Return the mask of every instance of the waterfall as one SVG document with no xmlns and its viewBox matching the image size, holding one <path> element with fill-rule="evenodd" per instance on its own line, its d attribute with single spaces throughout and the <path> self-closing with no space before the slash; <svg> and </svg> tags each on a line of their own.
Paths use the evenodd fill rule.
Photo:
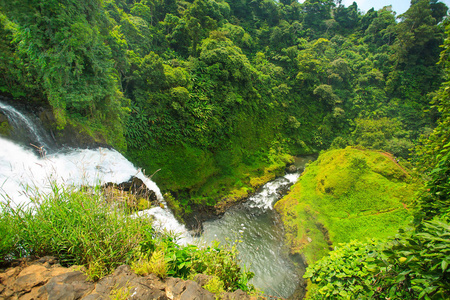
<svg viewBox="0 0 450 300">
<path fill-rule="evenodd" d="M 26 115 L 20 112 L 13 107 L 7 104 L 0 102 L 0 109 L 7 117 L 9 122 L 13 129 L 12 135 L 15 140 L 22 141 L 28 144 L 34 145 L 38 150 L 45 153 L 49 150 L 54 150 L 56 146 L 53 140 L 40 123 L 32 120 L 32 117 Z"/>
<path fill-rule="evenodd" d="M 39 156 L 32 150 L 7 139 L 0 137 L 0 202 L 8 202 L 13 206 L 30 204 L 30 197 L 35 189 L 41 193 L 51 193 L 51 183 L 62 185 L 71 185 L 76 187 L 101 185 L 110 182 L 118 184 L 127 181 L 133 176 L 142 180 L 148 189 L 154 191 L 159 201 L 165 204 L 163 197 L 157 185 L 123 156 L 118 152 L 112 149 L 99 148 L 95 149 L 76 149 L 68 148 L 59 150 L 49 155 Z M 170 210 L 166 208 L 154 207 L 140 213 L 149 214 L 155 218 L 155 227 L 168 230 L 180 235 L 181 243 L 190 242 L 190 236 L 187 232 L 187 229 L 176 220 Z M 14 123 L 26 127 L 26 132 L 31 132 L 39 143 L 39 147 L 47 147 L 41 132 L 37 130 L 39 126 L 17 110 L 8 105 L 0 103 L 0 107 Z"/>
<path fill-rule="evenodd" d="M 258 208 L 264 210 L 272 209 L 276 201 L 280 199 L 280 195 L 279 190 L 287 187 L 295 183 L 298 179 L 300 175 L 299 173 L 294 173 L 290 174 L 286 174 L 285 176 L 277 178 L 274 180 L 265 184 L 260 190 L 259 192 L 249 198 L 246 204 L 249 207 L 254 208 Z"/>
</svg>

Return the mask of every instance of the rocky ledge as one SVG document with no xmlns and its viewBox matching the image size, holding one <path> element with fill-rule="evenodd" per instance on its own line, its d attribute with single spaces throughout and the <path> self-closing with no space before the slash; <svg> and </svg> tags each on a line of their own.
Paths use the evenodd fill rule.
<svg viewBox="0 0 450 300">
<path fill-rule="evenodd" d="M 88 281 L 87 277 L 83 272 L 83 267 L 73 266 L 69 268 L 62 267 L 54 257 L 44 257 L 34 261 L 22 260 L 17 266 L 9 268 L 0 274 L 0 300 L 27 299 L 120 299 L 197 300 L 215 300 L 217 296 L 202 287 L 209 281 L 209 275 L 197 275 L 193 281 L 176 278 L 159 279 L 154 273 L 144 277 L 136 275 L 126 264 L 117 268 L 114 273 L 103 278 L 97 282 Z M 234 299 L 246 299 L 253 300 L 265 298 L 250 296 L 239 290 L 232 293 L 223 293 L 219 299 L 229 300 Z"/>
</svg>

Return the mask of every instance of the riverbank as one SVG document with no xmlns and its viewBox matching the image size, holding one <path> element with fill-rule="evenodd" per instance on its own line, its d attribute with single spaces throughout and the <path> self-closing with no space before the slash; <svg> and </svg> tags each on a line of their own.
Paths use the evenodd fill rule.
<svg viewBox="0 0 450 300">
<path fill-rule="evenodd" d="M 217 240 L 222 244 L 232 243 L 240 254 L 238 256 L 242 265 L 249 268 L 256 274 L 251 283 L 268 294 L 291 299 L 300 299 L 305 292 L 304 283 L 302 277 L 305 267 L 297 256 L 291 256 L 284 240 L 284 229 L 279 215 L 273 208 L 274 203 L 287 193 L 292 185 L 297 180 L 306 163 L 315 157 L 306 157 L 295 160 L 300 164 L 290 166 L 286 170 L 295 173 L 288 173 L 269 182 L 260 188 L 243 202 L 230 208 L 219 218 L 203 222 L 203 233 L 200 238 L 207 243 Z"/>
<path fill-rule="evenodd" d="M 285 174 L 289 166 L 295 167 L 289 172 L 296 172 L 298 168 L 294 166 L 295 157 L 285 154 L 281 154 L 270 164 L 262 164 L 257 166 L 242 166 L 236 177 L 226 176 L 212 179 L 202 187 L 206 190 L 212 190 L 215 198 L 213 202 L 208 201 L 208 193 L 203 197 L 192 197 L 187 193 L 168 192 L 164 194 L 164 198 L 177 219 L 184 223 L 188 229 L 194 233 L 202 231 L 202 224 L 206 221 L 219 218 L 224 215 L 227 211 L 233 207 L 246 202 L 250 198 L 260 191 L 263 186 L 268 183 Z M 282 194 L 286 193 L 288 189 L 286 188 Z"/>
</svg>

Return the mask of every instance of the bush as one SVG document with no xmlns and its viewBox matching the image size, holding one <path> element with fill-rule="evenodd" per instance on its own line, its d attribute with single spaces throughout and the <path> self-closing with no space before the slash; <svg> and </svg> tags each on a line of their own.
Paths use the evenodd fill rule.
<svg viewBox="0 0 450 300">
<path fill-rule="evenodd" d="M 353 241 L 347 244 L 343 244 L 329 255 L 309 266 L 304 277 L 310 279 L 312 284 L 307 299 L 450 299 L 450 269 L 448 269 L 450 253 L 450 225 L 447 219 L 441 217 L 437 217 L 431 221 L 423 223 L 423 227 L 418 230 L 401 231 L 396 237 L 383 242 L 377 241 L 359 242 Z"/>
<path fill-rule="evenodd" d="M 246 291 L 250 291 L 254 290 L 253 286 L 247 283 L 255 274 L 241 267 L 238 262 L 236 249 L 234 246 L 220 247 L 218 243 L 211 246 L 200 248 L 194 245 L 182 246 L 175 243 L 175 239 L 171 236 L 167 235 L 158 236 L 157 249 L 163 249 L 167 266 L 167 275 L 187 279 L 191 278 L 200 273 L 217 277 L 219 281 L 223 283 L 224 289 L 228 291 L 233 291 L 239 289 Z"/>
</svg>

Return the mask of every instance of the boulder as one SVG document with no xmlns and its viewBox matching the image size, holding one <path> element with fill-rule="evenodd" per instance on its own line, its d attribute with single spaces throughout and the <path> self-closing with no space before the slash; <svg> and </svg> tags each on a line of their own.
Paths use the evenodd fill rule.
<svg viewBox="0 0 450 300">
<path fill-rule="evenodd" d="M 285 172 L 288 173 L 296 173 L 298 171 L 297 167 L 293 164 L 291 165 L 290 165 L 285 168 Z"/>
<path fill-rule="evenodd" d="M 160 205 L 155 192 L 147 187 L 142 180 L 136 177 L 132 176 L 129 180 L 118 184 L 112 183 L 110 182 L 103 185 L 103 188 L 107 197 L 108 201 L 122 201 L 126 203 L 127 207 L 136 210 L 142 210 L 155 206 Z"/>
</svg>

